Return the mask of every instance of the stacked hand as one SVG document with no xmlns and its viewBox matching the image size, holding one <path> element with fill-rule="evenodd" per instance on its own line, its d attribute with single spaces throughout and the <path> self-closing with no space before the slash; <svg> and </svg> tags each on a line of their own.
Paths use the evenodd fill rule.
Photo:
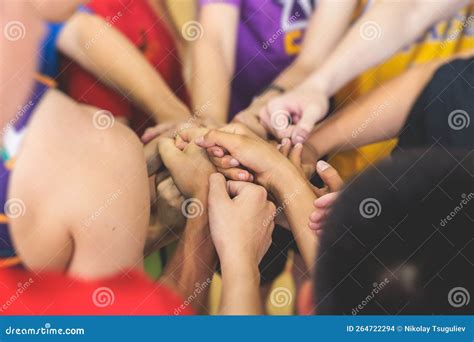
<svg viewBox="0 0 474 342">
<path fill-rule="evenodd" d="M 315 124 L 324 118 L 327 113 L 329 106 L 328 96 L 320 88 L 304 84 L 284 94 L 269 101 L 267 105 L 260 111 L 260 119 L 264 127 L 277 139 L 290 138 L 293 144 L 304 143 L 312 130 Z"/>
<path fill-rule="evenodd" d="M 212 238 L 222 264 L 231 263 L 236 258 L 244 264 L 258 265 L 271 244 L 271 238 L 274 226 L 273 219 L 275 215 L 275 205 L 267 199 L 267 191 L 262 187 L 248 182 L 226 181 L 223 175 L 217 173 L 210 176 L 209 198 L 209 220 Z"/>
</svg>

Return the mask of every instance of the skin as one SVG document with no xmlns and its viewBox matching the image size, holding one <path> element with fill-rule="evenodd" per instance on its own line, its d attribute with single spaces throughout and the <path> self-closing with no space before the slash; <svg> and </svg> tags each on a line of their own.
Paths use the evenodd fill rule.
<svg viewBox="0 0 474 342">
<path fill-rule="evenodd" d="M 300 54 L 296 58 L 294 62 L 284 70 L 280 74 L 272 83 L 287 90 L 292 89 L 298 85 L 307 77 L 308 73 L 322 65 L 325 59 L 335 47 L 348 28 L 356 3 L 355 1 L 340 1 L 325 0 L 317 2 L 317 6 L 308 24 L 303 41 Z M 255 98 L 251 105 L 237 114 L 233 121 L 245 124 L 261 137 L 265 137 L 268 131 L 274 136 L 280 139 L 284 136 L 284 130 L 273 127 L 271 120 L 267 121 L 258 118 L 260 112 L 263 110 L 270 100 L 279 96 L 281 92 L 269 90 Z M 326 29 L 331 26 L 331 31 Z M 333 18 L 337 18 L 336 22 Z"/>
<path fill-rule="evenodd" d="M 106 130 L 99 130 L 93 126 L 95 108 L 81 106 L 55 90 L 50 90 L 44 97 L 29 123 L 28 131 L 12 173 L 8 197 L 12 199 L 19 199 L 24 202 L 26 210 L 24 215 L 10 221 L 10 229 L 16 250 L 25 266 L 35 271 L 50 270 L 62 271 L 81 278 L 99 278 L 132 268 L 141 269 L 144 243 L 149 219 L 149 196 L 144 159 L 141 144 L 131 131 L 118 123 Z M 35 179 L 31 179 L 31 170 L 35 170 Z M 71 179 L 79 180 L 71 183 Z"/>
<path fill-rule="evenodd" d="M 276 149 L 262 139 L 253 139 L 247 136 L 215 130 L 211 130 L 205 135 L 194 140 L 197 145 L 207 149 L 217 146 L 224 149 L 244 167 L 251 170 L 255 178 L 255 182 L 265 187 L 277 200 L 279 204 L 285 203 L 283 210 L 308 269 L 312 268 L 317 251 L 317 241 L 307 226 L 309 216 L 313 210 L 312 202 L 317 198 L 307 180 L 295 166 Z"/>
<path fill-rule="evenodd" d="M 357 100 L 320 124 L 314 130 L 306 143 L 311 154 L 311 158 L 317 158 L 326 154 L 338 152 L 397 137 L 405 122 L 417 98 L 438 68 L 447 61 L 439 61 L 425 64 L 413 68 Z M 365 127 L 359 131 L 360 127 Z"/>
<path fill-rule="evenodd" d="M 284 111 L 293 118 L 293 124 L 286 130 L 275 135 L 280 138 L 285 137 L 290 137 L 293 143 L 304 142 L 308 137 L 315 124 L 324 118 L 328 109 L 328 99 L 352 79 L 366 70 L 390 57 L 401 48 L 413 41 L 434 24 L 453 15 L 470 2 L 468 0 L 444 1 L 434 2 L 420 0 L 403 2 L 383 1 L 376 2 L 369 10 L 358 19 L 321 66 L 316 68 L 301 84 L 290 91 L 270 101 L 260 114 L 261 120 L 266 123 L 265 127 L 270 127 L 272 113 Z M 376 31 L 381 32 L 381 37 L 374 40 L 368 39 L 361 33 L 367 24 L 377 23 Z"/>
<path fill-rule="evenodd" d="M 173 138 L 158 138 L 158 148 L 163 162 L 180 192 L 190 199 L 197 210 L 189 215 L 184 232 L 179 241 L 176 251 L 161 280 L 176 289 L 185 296 L 194 292 L 196 283 L 201 284 L 212 278 L 217 260 L 209 229 L 208 209 L 209 176 L 216 171 L 207 158 L 205 152 L 194 144 L 190 144 L 182 151 L 175 146 Z M 206 312 L 206 304 L 207 294 L 209 285 L 193 300 L 193 304 L 200 312 Z M 194 177 L 189 177 L 190 173 Z"/>
<path fill-rule="evenodd" d="M 234 181 L 226 182 L 224 177 L 220 174 L 213 174 L 210 179 L 209 198 L 209 215 L 212 239 L 221 263 L 223 287 L 219 313 L 223 315 L 263 314 L 263 308 L 259 288 L 260 278 L 258 266 L 271 244 L 271 237 L 274 227 L 275 205 L 267 199 L 267 193 L 264 188 L 251 183 Z"/>
<path fill-rule="evenodd" d="M 104 29 L 108 24 L 102 17 L 83 12 L 77 12 L 67 21 L 58 38 L 57 45 L 58 50 L 79 64 L 94 75 L 106 85 L 128 96 L 136 105 L 160 123 L 169 122 L 179 122 L 188 120 L 191 116 L 189 109 L 182 101 L 178 99 L 155 69 L 135 46 L 119 31 L 112 26 L 105 30 Z M 112 63 L 110 59 L 110 51 L 121 51 L 115 55 Z M 102 32 L 98 39 L 97 32 Z M 160 94 L 159 98 L 155 94 Z"/>
<path fill-rule="evenodd" d="M 194 43 L 192 52 L 195 69 L 192 80 L 192 96 L 194 109 L 202 108 L 204 103 L 210 103 L 205 114 L 217 122 L 226 123 L 230 96 L 230 84 L 234 73 L 239 11 L 237 7 L 217 3 L 203 6 L 200 12 L 200 22 L 206 35 Z M 314 69 L 332 49 L 347 28 L 355 3 L 354 1 L 336 2 L 323 0 L 319 2 L 316 10 L 309 23 L 302 46 L 302 51 L 295 61 L 278 76 L 274 83 L 285 88 L 290 88 L 303 80 L 308 71 Z M 255 120 L 256 116 L 269 99 L 279 94 L 275 91 L 268 91 L 260 96 L 246 109 L 239 113 L 239 122 L 244 122 L 254 129 L 258 133 L 262 132 Z M 329 24 L 332 28 L 329 32 L 325 29 Z M 336 23 L 333 19 L 336 14 L 339 19 Z"/>
<path fill-rule="evenodd" d="M 122 272 L 126 273 L 131 269 L 142 269 L 143 252 L 150 214 L 150 202 L 146 169 L 142 146 L 132 131 L 117 122 L 106 129 L 97 129 L 93 121 L 98 109 L 79 105 L 59 92 L 51 89 L 43 98 L 31 120 L 11 177 L 8 198 L 21 200 L 26 208 L 21 216 L 10 220 L 13 243 L 24 265 L 35 272 L 50 271 L 60 271 L 81 279 L 98 279 Z M 203 220 L 199 218 L 188 220 L 176 254 L 170 262 L 163 282 L 186 297 L 194 293 L 196 281 L 202 280 L 202 267 L 209 273 L 214 271 L 212 263 L 215 258 L 211 242 L 204 246 L 202 240 L 211 241 L 206 216 Z M 33 27 L 28 18 L 41 27 L 41 22 L 31 7 L 31 17 L 24 16 L 25 27 Z M 19 52 L 27 44 L 31 48 L 30 55 L 34 55 L 35 42 L 25 40 L 16 43 Z M 9 67 L 20 69 L 23 63 L 29 63 L 24 59 L 10 60 Z M 203 263 L 195 264 L 198 259 L 188 258 L 183 251 L 198 250 L 196 255 Z M 28 37 L 41 38 L 41 34 L 29 31 Z M 167 160 L 169 170 L 173 170 L 173 165 L 183 166 Z M 29 77 L 32 84 L 33 76 L 31 71 Z M 26 4 L 23 13 L 28 14 Z M 24 89 L 10 88 L 20 92 Z M 30 170 L 34 170 L 34 179 Z"/>
</svg>

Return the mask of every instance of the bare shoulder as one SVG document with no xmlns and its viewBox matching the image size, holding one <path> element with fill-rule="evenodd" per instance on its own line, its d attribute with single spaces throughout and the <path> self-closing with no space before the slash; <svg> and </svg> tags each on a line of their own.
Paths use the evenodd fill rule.
<svg viewBox="0 0 474 342">
<path fill-rule="evenodd" d="M 114 120 L 110 113 L 91 107 L 82 106 L 58 91 L 51 90 L 44 97 L 36 109 L 28 129 L 15 169 L 14 182 L 22 187 L 31 195 L 43 198 L 45 206 L 50 202 L 69 204 L 64 199 L 87 197 L 93 192 L 99 195 L 113 187 L 130 179 L 131 174 L 143 174 L 146 180 L 145 163 L 142 146 L 138 138 L 131 130 Z M 31 191 L 32 187 L 33 181 L 36 191 Z"/>
<path fill-rule="evenodd" d="M 131 227 L 146 227 L 149 216 L 149 198 L 145 163 L 142 145 L 132 131 L 117 122 L 107 113 L 94 108 L 82 106 L 57 91 L 49 91 L 38 106 L 30 122 L 12 174 L 8 198 L 20 199 L 26 209 L 25 214 L 12 223 L 12 235 L 16 248 L 24 263 L 32 268 L 65 270 L 79 251 L 96 258 L 100 253 L 91 247 L 97 247 L 101 251 L 112 236 L 122 238 Z M 144 238 L 137 234 L 138 247 Z"/>
</svg>

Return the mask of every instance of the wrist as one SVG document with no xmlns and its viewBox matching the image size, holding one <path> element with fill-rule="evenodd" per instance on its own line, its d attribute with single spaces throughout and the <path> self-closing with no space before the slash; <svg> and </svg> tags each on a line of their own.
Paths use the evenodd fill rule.
<svg viewBox="0 0 474 342">
<path fill-rule="evenodd" d="M 325 71 L 321 71 L 311 76 L 304 82 L 303 82 L 302 86 L 308 86 L 313 89 L 314 89 L 314 91 L 324 95 L 328 98 L 333 95 L 332 94 L 330 87 L 330 78 L 323 72 Z"/>
<path fill-rule="evenodd" d="M 308 182 L 294 166 L 292 163 L 289 167 L 281 168 L 278 172 L 277 177 L 274 177 L 275 181 L 271 183 L 269 189 L 271 193 L 275 196 L 279 203 L 283 203 L 287 197 L 291 196 L 295 193 L 299 193 L 302 189 L 308 185 Z"/>
<path fill-rule="evenodd" d="M 222 275 L 224 279 L 231 281 L 234 279 L 237 280 L 246 279 L 250 280 L 254 279 L 258 281 L 260 280 L 260 273 L 258 267 L 258 262 L 254 260 L 247 254 L 233 254 L 233 256 L 229 253 L 225 256 L 219 256 L 220 260 Z"/>
</svg>

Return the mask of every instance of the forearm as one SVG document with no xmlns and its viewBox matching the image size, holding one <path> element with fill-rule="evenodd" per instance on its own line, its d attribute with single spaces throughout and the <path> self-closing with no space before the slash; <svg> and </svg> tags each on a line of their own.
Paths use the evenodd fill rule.
<svg viewBox="0 0 474 342">
<path fill-rule="evenodd" d="M 93 74 L 106 85 L 127 95 L 140 108 L 151 115 L 160 123 L 175 120 L 185 120 L 190 116 L 190 112 L 184 103 L 177 98 L 154 68 L 131 42 L 117 30 L 99 17 L 85 13 L 76 13 L 67 23 L 60 35 L 58 41 L 58 48 L 66 55 L 78 63 L 85 69 Z M 114 55 L 111 60 L 111 51 L 120 51 Z"/>
<path fill-rule="evenodd" d="M 176 250 L 172 258 L 166 268 L 163 277 L 159 280 L 161 281 L 181 294 L 185 300 L 191 301 L 194 308 L 198 311 L 206 311 L 208 292 L 217 261 L 216 253 L 211 239 L 206 211 L 200 216 L 188 219 L 183 235 L 181 237 Z"/>
<path fill-rule="evenodd" d="M 259 271 L 257 265 L 252 265 L 244 260 L 234 256 L 234 262 L 230 263 L 224 259 L 221 264 L 222 272 L 222 293 L 219 311 L 220 315 L 256 315 L 263 314 L 263 310 L 259 287 L 260 279 Z"/>
<path fill-rule="evenodd" d="M 277 178 L 278 182 L 271 186 L 271 192 L 277 199 L 280 205 L 277 209 L 277 213 L 282 208 L 284 212 L 298 247 L 309 270 L 312 269 L 316 259 L 317 251 L 317 240 L 315 236 L 308 227 L 309 217 L 314 210 L 313 203 L 316 197 L 309 184 L 296 169 L 282 167 L 280 170 L 280 174 Z"/>
<path fill-rule="evenodd" d="M 313 152 L 316 159 L 328 154 L 347 150 L 396 137 L 402 128 L 415 101 L 439 66 L 441 62 L 433 62 L 410 69 L 400 76 L 388 82 L 383 86 L 372 91 L 327 119 L 315 128 L 305 145 Z"/>
<path fill-rule="evenodd" d="M 230 98 L 230 83 L 233 70 L 224 61 L 225 57 L 221 45 L 215 39 L 203 37 L 202 41 L 198 41 L 193 49 L 193 64 L 194 72 L 191 81 L 191 89 L 193 109 L 195 113 L 200 113 L 200 115 L 217 123 L 226 123 Z"/>
<path fill-rule="evenodd" d="M 317 8 L 312 16 L 307 28 L 303 42 L 301 52 L 291 65 L 282 72 L 273 83 L 274 83 L 286 89 L 290 89 L 302 82 L 309 74 L 321 65 L 337 44 L 347 29 L 357 2 L 353 0 L 338 1 L 328 0 L 323 0 L 318 2 Z M 331 26 L 331 30 L 326 29 Z M 333 18 L 337 18 L 336 22 Z"/>
<path fill-rule="evenodd" d="M 356 76 L 388 58 L 405 45 L 411 43 L 430 27 L 440 20 L 453 14 L 469 2 L 466 0 L 458 0 L 454 1 L 443 1 L 436 3 L 428 1 L 404 1 L 400 2 L 386 1 L 378 2 L 352 26 L 341 42 L 321 67 L 308 78 L 307 82 L 321 88 L 328 96 L 332 96 L 342 87 Z"/>
</svg>

